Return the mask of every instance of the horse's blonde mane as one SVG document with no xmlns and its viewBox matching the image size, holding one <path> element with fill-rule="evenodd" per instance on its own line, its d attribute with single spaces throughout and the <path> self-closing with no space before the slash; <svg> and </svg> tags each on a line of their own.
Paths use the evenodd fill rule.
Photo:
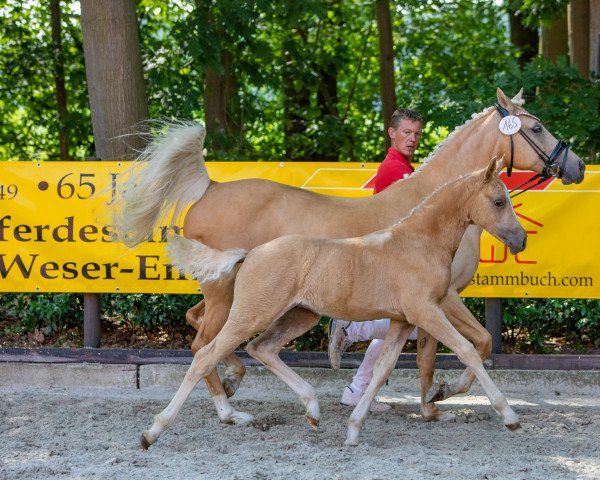
<svg viewBox="0 0 600 480">
<path fill-rule="evenodd" d="M 447 144 L 451 143 L 456 136 L 470 124 L 487 115 L 491 110 L 495 109 L 495 105 L 487 108 L 480 112 L 473 113 L 470 118 L 463 124 L 457 127 L 440 143 L 436 146 L 422 162 L 412 175 L 418 174 Z M 526 103 L 524 98 L 519 99 L 513 98 L 512 101 L 514 105 L 521 107 Z"/>
<path fill-rule="evenodd" d="M 412 175 L 416 175 L 447 145 L 452 142 L 455 137 L 470 124 L 487 115 L 490 111 L 496 107 L 488 107 L 482 111 L 474 113 L 465 123 L 455 128 L 442 142 L 437 145 L 435 149 L 431 151 L 427 157 L 422 161 L 422 163 Z"/>
</svg>

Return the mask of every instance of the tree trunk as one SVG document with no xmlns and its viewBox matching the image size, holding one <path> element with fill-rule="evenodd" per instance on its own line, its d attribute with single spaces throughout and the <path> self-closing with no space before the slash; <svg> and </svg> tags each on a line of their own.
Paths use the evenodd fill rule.
<svg viewBox="0 0 600 480">
<path fill-rule="evenodd" d="M 92 119 L 96 156 L 103 160 L 118 160 L 126 158 L 133 153 L 132 148 L 139 149 L 143 147 L 142 138 L 138 135 L 118 137 L 135 133 L 139 128 L 139 122 L 148 118 L 148 108 L 144 85 L 137 19 L 134 0 L 81 0 L 81 24 L 83 36 L 86 72 Z M 86 293 L 84 297 L 84 346 L 97 348 L 101 346 L 100 329 L 99 293 Z"/>
<path fill-rule="evenodd" d="M 379 49 L 380 79 L 382 106 L 382 111 L 384 127 L 384 138 L 388 147 L 390 142 L 387 134 L 387 130 L 390 124 L 392 114 L 396 108 L 396 101 L 394 75 L 393 54 L 392 22 L 389 4 L 389 0 L 376 0 L 376 15 L 379 34 Z"/>
<path fill-rule="evenodd" d="M 233 134 L 241 130 L 241 126 L 238 119 L 232 118 L 232 112 L 238 111 L 233 103 L 236 97 L 235 88 L 236 83 L 232 68 L 231 54 L 225 50 L 221 50 L 220 61 L 223 71 L 222 73 L 212 68 L 208 68 L 206 72 L 204 95 L 204 106 L 207 134 L 211 136 L 213 141 L 212 148 L 217 149 L 222 149 L 226 147 L 224 141 L 224 136 Z"/>
<path fill-rule="evenodd" d="M 563 15 L 549 26 L 542 26 L 541 31 L 539 53 L 545 58 L 555 62 L 559 56 L 568 55 L 569 51 L 568 44 L 568 25 L 566 11 L 566 6 Z"/>
<path fill-rule="evenodd" d="M 589 68 L 589 54 L 590 44 L 589 40 L 590 24 L 590 0 L 571 0 L 568 6 L 568 42 L 570 63 L 578 68 L 580 73 L 583 78 L 588 79 L 590 71 Z"/>
<path fill-rule="evenodd" d="M 520 65 L 523 66 L 529 62 L 537 53 L 539 41 L 538 31 L 523 24 L 522 19 L 522 15 L 516 15 L 514 9 L 509 8 L 510 36 L 512 45 L 518 48 L 521 54 L 518 60 Z"/>
<path fill-rule="evenodd" d="M 55 94 L 57 107 L 60 160 L 69 160 L 69 133 L 67 123 L 67 94 L 65 85 L 64 62 L 62 52 L 61 17 L 60 4 L 60 0 L 50 0 L 52 42 L 52 49 L 54 53 L 54 72 Z"/>
<path fill-rule="evenodd" d="M 600 0 L 590 0 L 590 28 L 589 32 L 590 50 L 589 64 L 591 71 L 595 72 L 596 76 L 600 78 L 600 59 L 598 58 L 600 54 L 598 50 L 599 46 L 600 26 Z"/>
<path fill-rule="evenodd" d="M 310 106 L 310 91 L 304 83 L 297 86 L 294 81 L 296 77 L 294 73 L 295 61 L 289 53 L 289 49 L 284 49 L 284 65 L 283 78 L 284 128 L 284 140 L 286 156 L 288 160 L 304 160 L 307 158 L 302 150 L 304 144 L 301 140 L 301 136 L 306 133 L 307 127 L 307 121 L 305 115 Z"/>
<path fill-rule="evenodd" d="M 148 109 L 144 83 L 136 12 L 134 0 L 81 0 L 81 23 L 84 42 L 85 61 L 96 153 L 101 160 L 118 160 L 126 158 L 132 154 L 134 149 L 142 147 L 142 139 L 137 135 L 122 137 L 139 131 L 139 122 L 148 118 Z"/>
</svg>

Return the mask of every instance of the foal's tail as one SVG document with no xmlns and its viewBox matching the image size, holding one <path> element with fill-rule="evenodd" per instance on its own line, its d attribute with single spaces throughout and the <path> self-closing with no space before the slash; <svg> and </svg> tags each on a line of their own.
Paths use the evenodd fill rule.
<svg viewBox="0 0 600 480">
<path fill-rule="evenodd" d="M 173 216 L 169 226 L 177 225 L 185 208 L 202 197 L 210 183 L 203 156 L 204 141 L 206 133 L 204 126 L 189 122 L 170 126 L 165 134 L 156 138 L 140 155 L 138 161 L 144 166 L 136 165 L 128 173 L 128 177 L 118 192 L 113 211 L 113 227 L 116 240 L 120 241 L 131 247 L 135 246 L 148 239 L 167 214 L 173 211 Z"/>
<path fill-rule="evenodd" d="M 206 282 L 215 281 L 219 279 L 221 275 L 229 273 L 239 261 L 243 259 L 247 254 L 249 250 L 241 249 L 232 249 L 223 251 L 212 249 L 202 243 L 195 240 L 187 239 L 181 236 L 169 237 L 167 244 L 167 253 L 171 264 L 184 273 L 192 273 L 192 277 L 201 283 Z"/>
</svg>

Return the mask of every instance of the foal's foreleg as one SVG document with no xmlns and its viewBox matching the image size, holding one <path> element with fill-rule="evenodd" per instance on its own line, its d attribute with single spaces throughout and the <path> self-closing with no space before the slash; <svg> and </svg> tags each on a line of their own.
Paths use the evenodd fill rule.
<svg viewBox="0 0 600 480">
<path fill-rule="evenodd" d="M 385 338 L 383 350 L 375 365 L 372 378 L 367 389 L 354 409 L 348 421 L 348 430 L 345 445 L 351 446 L 358 445 L 358 439 L 360 432 L 368 414 L 371 403 L 373 401 L 379 390 L 393 370 L 399 355 L 414 326 L 397 320 L 392 320 L 387 334 Z"/>
<path fill-rule="evenodd" d="M 492 344 L 491 335 L 479 322 L 466 307 L 456 292 L 449 292 L 441 305 L 447 317 L 455 328 L 465 337 L 473 342 L 478 353 L 481 359 L 485 360 L 491 352 Z M 458 380 L 451 383 L 444 382 L 432 386 L 425 396 L 425 401 L 429 402 L 440 401 L 448 398 L 454 395 L 467 392 L 476 378 L 473 372 L 468 367 L 461 375 Z"/>
<path fill-rule="evenodd" d="M 246 368 L 244 364 L 234 352 L 222 360 L 226 368 L 225 373 L 225 377 L 222 381 L 222 385 L 227 397 L 232 397 L 240 384 L 246 372 Z M 201 331 L 201 326 L 205 313 L 205 300 L 203 300 L 188 310 L 186 314 L 186 320 L 197 332 L 191 347 L 193 355 L 213 338 L 208 338 L 205 332 Z"/>
<path fill-rule="evenodd" d="M 476 376 L 487 395 L 493 408 L 503 417 L 504 424 L 512 431 L 520 428 L 518 417 L 508 404 L 507 400 L 495 385 L 483 367 L 482 361 L 478 353 L 470 342 L 463 337 L 452 325 L 438 306 L 434 304 L 420 305 L 411 305 L 405 308 L 407 319 L 419 327 L 436 332 L 436 337 L 454 352 L 458 357 Z"/>
<path fill-rule="evenodd" d="M 297 307 L 286 313 L 270 325 L 268 329 L 247 345 L 246 349 L 249 354 L 261 362 L 271 371 L 283 380 L 300 398 L 306 409 L 306 416 L 307 422 L 314 430 L 318 430 L 320 419 L 320 411 L 315 389 L 309 383 L 304 380 L 281 360 L 278 355 L 282 347 L 307 331 L 318 322 L 320 316 L 310 311 Z"/>
</svg>

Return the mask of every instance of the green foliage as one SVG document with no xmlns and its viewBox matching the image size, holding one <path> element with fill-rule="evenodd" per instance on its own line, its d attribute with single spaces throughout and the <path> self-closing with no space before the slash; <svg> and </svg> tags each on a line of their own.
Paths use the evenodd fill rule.
<svg viewBox="0 0 600 480">
<path fill-rule="evenodd" d="M 148 294 L 106 294 L 101 296 L 101 311 L 103 318 L 110 318 L 114 322 L 119 323 L 128 322 L 151 330 L 159 325 L 166 326 L 185 326 L 185 315 L 188 309 L 203 298 L 196 294 L 182 295 Z"/>
<path fill-rule="evenodd" d="M 52 47 L 49 2 L 19 1 L 2 0 L 0 5 L 0 108 L 2 115 L 0 122 L 0 160 L 58 159 L 59 155 L 58 133 L 59 127 L 54 87 L 54 75 L 59 61 L 64 65 L 66 86 L 68 93 L 68 110 L 65 122 L 71 137 L 71 157 L 79 159 L 93 155 L 93 142 L 84 67 L 83 48 L 79 19 L 74 0 L 66 1 L 61 20 L 63 46 L 58 57 Z"/>
<path fill-rule="evenodd" d="M 594 300 L 548 299 L 506 299 L 503 314 L 503 324 L 510 329 L 513 340 L 516 333 L 522 332 L 526 337 L 528 344 L 534 347 L 541 347 L 554 337 L 564 338 L 570 342 L 581 343 L 594 342 L 596 347 L 600 347 L 600 301 Z"/>
<path fill-rule="evenodd" d="M 19 321 L 20 325 L 24 332 L 30 333 L 37 329 L 48 335 L 62 329 L 81 325 L 83 316 L 83 295 L 63 293 L 53 294 L 26 294 L 4 293 L 0 295 L 0 305 L 5 317 L 12 317 Z"/>
<path fill-rule="evenodd" d="M 600 349 L 600 300 L 554 299 L 505 299 L 503 303 L 504 338 L 521 351 L 544 351 L 549 343 L 556 338 L 577 348 L 588 344 Z M 25 334 L 40 330 L 47 336 L 65 329 L 81 328 L 83 321 L 83 295 L 62 293 L 52 294 L 42 293 L 36 294 L 0 293 L 1 320 L 11 318 L 15 320 L 14 324 L 6 327 L 4 332 L 0 331 L 0 336 L 9 333 Z M 103 294 L 101 298 L 101 313 L 103 322 L 110 322 L 115 325 L 133 325 L 149 333 L 160 327 L 171 327 L 182 331 L 186 330 L 185 312 L 202 298 L 196 295 L 132 294 Z M 293 342 L 293 348 L 297 351 L 317 351 L 326 349 L 329 317 L 322 317 L 316 326 Z M 481 323 L 485 324 L 485 303 L 483 298 L 464 298 L 465 304 Z"/>
</svg>

